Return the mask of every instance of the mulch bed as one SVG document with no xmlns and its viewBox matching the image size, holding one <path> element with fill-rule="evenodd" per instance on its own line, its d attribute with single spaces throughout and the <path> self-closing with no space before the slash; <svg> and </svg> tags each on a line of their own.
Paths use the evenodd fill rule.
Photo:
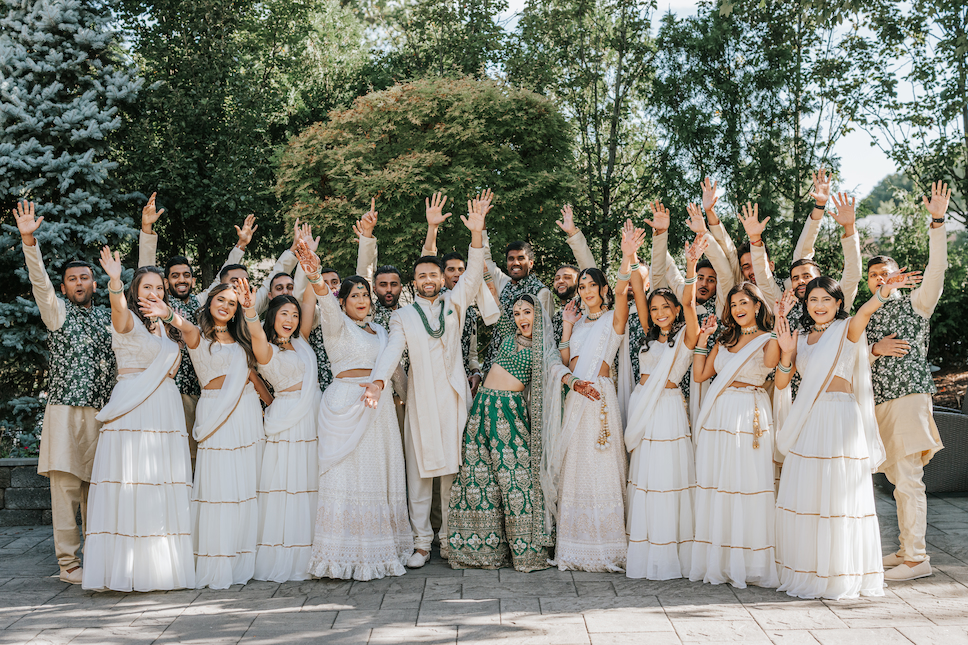
<svg viewBox="0 0 968 645">
<path fill-rule="evenodd" d="M 935 405 L 961 410 L 968 385 L 968 372 L 964 366 L 951 368 L 945 368 L 934 374 L 934 381 L 938 391 L 933 398 Z"/>
</svg>

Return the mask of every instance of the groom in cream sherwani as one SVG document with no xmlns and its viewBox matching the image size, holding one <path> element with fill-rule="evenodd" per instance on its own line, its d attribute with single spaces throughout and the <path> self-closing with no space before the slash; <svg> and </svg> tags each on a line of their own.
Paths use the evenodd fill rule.
<svg viewBox="0 0 968 645">
<path fill-rule="evenodd" d="M 374 381 L 365 396 L 373 396 L 388 383 L 406 347 L 409 353 L 410 365 L 404 428 L 404 438 L 410 519 L 414 535 L 415 552 L 406 565 L 411 568 L 421 568 L 429 559 L 434 535 L 430 520 L 434 477 L 440 477 L 442 521 L 440 532 L 442 546 L 447 542 L 447 524 L 451 485 L 460 465 L 462 436 L 472 400 L 463 362 L 461 339 L 466 311 L 475 301 L 484 273 L 483 233 L 486 213 L 491 209 L 489 200 L 469 201 L 469 215 L 461 218 L 472 234 L 466 271 L 453 290 L 440 294 L 444 283 L 442 262 L 435 256 L 425 256 L 417 260 L 414 269 L 415 302 L 394 312 L 390 319 L 388 344 L 372 372 Z"/>
</svg>

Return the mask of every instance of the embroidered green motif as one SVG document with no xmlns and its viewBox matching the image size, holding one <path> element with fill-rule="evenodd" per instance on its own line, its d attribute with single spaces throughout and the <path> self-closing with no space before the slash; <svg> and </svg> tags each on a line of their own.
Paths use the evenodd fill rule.
<svg viewBox="0 0 968 645">
<path fill-rule="evenodd" d="M 869 345 L 894 332 L 898 338 L 906 340 L 910 343 L 910 351 L 903 357 L 881 356 L 872 365 L 872 381 L 876 405 L 914 393 L 936 394 L 936 388 L 931 375 L 927 358 L 930 329 L 930 322 L 914 311 L 909 293 L 899 294 L 894 294 L 891 299 L 875 312 L 867 328 L 867 340 Z"/>
<path fill-rule="evenodd" d="M 513 303 L 522 295 L 528 294 L 537 298 L 537 294 L 547 287 L 533 274 L 529 274 L 526 278 L 515 283 L 509 282 L 502 290 L 499 297 L 502 314 L 513 318 Z M 501 346 L 502 336 L 499 330 L 495 330 L 492 337 L 484 372 L 488 371 L 496 358 Z"/>
<path fill-rule="evenodd" d="M 181 394 L 200 396 L 200 386 L 190 357 L 186 347 L 181 347 L 182 359 L 174 379 Z M 197 312 L 200 307 L 200 303 L 195 295 L 190 295 L 186 302 L 174 297 L 169 297 L 169 303 L 176 312 L 187 321 L 197 325 Z"/>
<path fill-rule="evenodd" d="M 48 379 L 48 404 L 84 407 L 102 408 L 109 399 L 116 380 L 116 361 L 111 342 L 111 314 L 108 308 L 97 306 L 85 308 L 65 300 L 65 321 L 59 329 L 48 332 L 49 366 Z"/>
</svg>

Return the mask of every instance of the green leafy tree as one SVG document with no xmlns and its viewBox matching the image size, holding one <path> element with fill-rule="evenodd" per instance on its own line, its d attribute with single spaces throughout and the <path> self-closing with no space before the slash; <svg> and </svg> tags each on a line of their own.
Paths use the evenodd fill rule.
<svg viewBox="0 0 968 645">
<path fill-rule="evenodd" d="M 375 196 L 380 220 L 376 233 L 379 239 L 381 262 L 395 264 L 406 273 L 420 252 L 426 230 L 424 199 L 436 191 L 444 191 L 452 200 L 454 214 L 466 213 L 466 200 L 484 188 L 491 188 L 497 196 L 487 222 L 495 249 L 514 239 L 529 239 L 535 247 L 540 269 L 555 271 L 558 261 L 569 256 L 554 223 L 562 203 L 570 198 L 575 179 L 570 166 L 572 133 L 565 119 L 550 101 L 533 93 L 490 81 L 432 79 L 416 81 L 360 97 L 349 110 L 331 113 L 329 121 L 313 125 L 291 141 L 280 160 L 277 193 L 286 206 L 288 217 L 310 222 L 325 242 L 318 249 L 322 260 L 344 274 L 355 270 L 356 249 L 351 228 Z M 467 232 L 455 216 L 439 232 L 438 245 L 441 252 L 467 250 Z"/>
<path fill-rule="evenodd" d="M 33 301 L 18 232 L 10 214 L 19 199 L 33 200 L 45 221 L 37 236 L 55 285 L 65 262 L 76 259 L 92 260 L 105 242 L 117 247 L 134 234 L 131 218 L 125 215 L 126 197 L 118 190 L 112 148 L 123 126 L 123 113 L 137 98 L 143 83 L 121 54 L 111 3 L 87 0 L 5 1 L 0 12 L 0 208 L 4 225 L 0 234 L 0 269 L 6 277 L 0 289 L 0 326 L 4 327 L 0 349 L 0 429 L 4 442 L 0 451 L 14 450 L 14 454 L 36 454 L 47 369 L 46 330 Z M 14 432 L 18 434 L 16 447 L 9 443 Z"/>
</svg>

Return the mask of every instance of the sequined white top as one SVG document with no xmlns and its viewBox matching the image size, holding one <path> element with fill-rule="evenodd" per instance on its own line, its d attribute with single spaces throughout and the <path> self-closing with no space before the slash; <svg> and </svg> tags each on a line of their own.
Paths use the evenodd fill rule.
<svg viewBox="0 0 968 645">
<path fill-rule="evenodd" d="M 651 342 L 647 351 L 643 344 L 639 354 L 640 375 L 651 375 L 666 352 L 671 352 L 675 349 L 669 346 L 668 342 L 661 342 L 657 340 Z M 676 383 L 680 382 L 691 365 L 693 353 L 683 345 L 671 369 L 667 380 Z"/>
<path fill-rule="evenodd" d="M 202 336 L 196 349 L 188 348 L 199 382 L 203 388 L 215 378 L 227 375 L 233 360 L 238 353 L 244 353 L 242 347 L 237 343 L 224 344 L 218 341 L 213 342 Z"/>
<path fill-rule="evenodd" d="M 305 372 L 305 365 L 294 350 L 285 350 L 270 342 L 272 356 L 267 364 L 258 366 L 258 371 L 272 386 L 277 393 L 302 384 Z"/>
<path fill-rule="evenodd" d="M 759 351 L 758 355 L 750 358 L 738 372 L 734 375 L 733 380 L 753 385 L 760 386 L 765 382 L 767 376 L 772 372 L 773 368 L 768 367 L 764 364 L 765 356 L 765 350 L 766 344 L 764 348 Z M 726 346 L 720 345 L 714 362 L 714 366 L 718 375 L 725 367 L 728 361 L 733 358 L 733 354 L 727 351 Z"/>
<path fill-rule="evenodd" d="M 329 295 L 316 297 L 320 307 L 320 322 L 326 351 L 330 361 L 333 376 L 352 369 L 373 369 L 379 354 L 380 344 L 377 336 L 366 331 L 348 319 L 343 312 L 336 297 Z"/>
<path fill-rule="evenodd" d="M 132 313 L 133 328 L 127 333 L 121 334 L 111 325 L 112 348 L 116 357 L 118 369 L 147 369 L 161 349 L 161 339 L 147 330 L 143 322 Z M 162 323 L 156 323 L 159 327 Z"/>
<path fill-rule="evenodd" d="M 837 376 L 851 383 L 857 354 L 856 349 L 856 344 L 851 342 L 848 337 L 844 342 L 844 346 L 834 370 L 833 376 Z M 798 338 L 798 343 L 796 359 L 795 359 L 797 371 L 802 374 L 806 373 L 811 356 L 816 346 L 819 342 L 812 345 L 807 343 L 806 334 Z"/>
</svg>

